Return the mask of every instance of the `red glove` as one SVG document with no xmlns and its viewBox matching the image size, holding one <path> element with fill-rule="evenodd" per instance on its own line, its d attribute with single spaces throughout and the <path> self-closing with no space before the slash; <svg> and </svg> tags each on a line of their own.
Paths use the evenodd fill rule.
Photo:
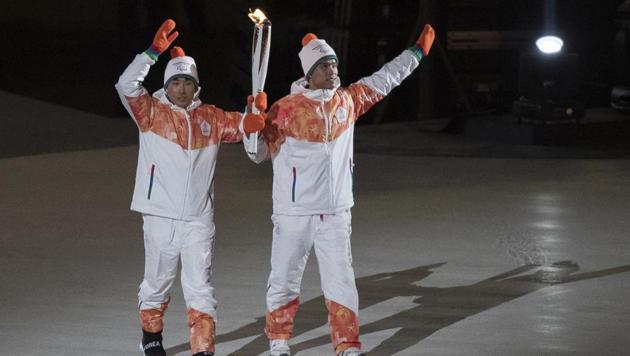
<svg viewBox="0 0 630 356">
<path fill-rule="evenodd" d="M 257 94 L 255 100 L 253 96 L 249 94 L 247 101 L 247 105 L 249 113 L 245 115 L 243 126 L 244 131 L 248 134 L 254 132 L 261 131 L 265 126 L 265 122 L 266 116 L 265 112 L 267 108 L 267 96 L 264 91 Z M 260 113 L 256 114 L 251 113 L 253 105 L 257 108 Z"/>
<path fill-rule="evenodd" d="M 435 39 L 435 32 L 431 25 L 425 24 L 424 28 L 422 32 L 418 38 L 416 42 L 416 46 L 421 50 L 424 56 L 428 55 L 433 43 Z"/>
<path fill-rule="evenodd" d="M 261 131 L 265 126 L 265 114 L 261 112 L 260 114 L 249 113 L 245 115 L 243 123 L 243 128 L 244 132 L 248 134 L 251 133 Z"/>
<path fill-rule="evenodd" d="M 267 107 L 267 97 L 266 93 L 263 91 L 256 95 L 255 101 L 255 105 L 259 112 L 263 113 L 266 111 Z M 247 107 L 251 113 L 253 105 L 252 104 L 254 103 L 254 99 L 252 95 L 249 95 L 247 99 Z"/>
<path fill-rule="evenodd" d="M 175 21 L 171 19 L 167 19 L 160 27 L 156 33 L 152 44 L 146 52 L 152 59 L 156 60 L 159 55 L 166 50 L 179 35 L 178 31 L 174 31 L 176 25 Z"/>
</svg>

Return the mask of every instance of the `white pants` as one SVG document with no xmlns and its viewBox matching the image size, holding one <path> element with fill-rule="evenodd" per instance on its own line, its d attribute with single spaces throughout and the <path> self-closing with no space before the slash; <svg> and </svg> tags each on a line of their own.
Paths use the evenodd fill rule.
<svg viewBox="0 0 630 356">
<path fill-rule="evenodd" d="M 352 264 L 351 245 L 350 239 L 351 233 L 351 214 L 349 210 L 344 212 L 332 215 L 315 215 L 301 216 L 273 215 L 272 220 L 274 224 L 271 260 L 271 271 L 268 282 L 267 301 L 268 311 L 272 312 L 294 300 L 299 296 L 301 280 L 311 249 L 314 248 L 318 264 L 322 289 L 326 299 L 342 305 L 351 310 L 358 316 L 358 296 Z"/>
<path fill-rule="evenodd" d="M 187 306 L 208 314 L 216 321 L 216 302 L 213 288 L 211 284 L 211 268 L 215 228 L 211 217 L 207 222 L 195 221 L 183 221 L 149 215 L 143 215 L 144 225 L 145 267 L 144 278 L 141 284 L 138 296 L 141 310 L 158 308 L 170 298 L 168 292 L 172 285 L 177 274 L 178 263 L 181 257 L 181 283 Z"/>
</svg>

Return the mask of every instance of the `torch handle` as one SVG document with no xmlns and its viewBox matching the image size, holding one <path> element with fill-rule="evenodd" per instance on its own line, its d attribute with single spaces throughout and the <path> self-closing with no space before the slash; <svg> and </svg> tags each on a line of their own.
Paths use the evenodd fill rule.
<svg viewBox="0 0 630 356">
<path fill-rule="evenodd" d="M 267 21 L 260 24 L 256 24 L 254 28 L 253 44 L 252 49 L 252 95 L 255 99 L 258 94 L 264 90 L 265 81 L 266 79 L 269 56 L 271 33 L 271 23 Z M 251 154 L 257 154 L 258 142 L 258 132 L 250 134 L 250 144 L 246 151 Z M 251 110 L 253 113 L 260 113 L 254 104 Z"/>
<path fill-rule="evenodd" d="M 257 154 L 258 142 L 258 137 L 259 131 L 251 133 L 249 134 L 251 145 L 247 148 L 248 153 L 255 154 L 253 155 Z M 257 114 L 261 112 L 258 109 L 255 105 L 255 99 L 258 93 L 253 93 L 253 95 L 254 101 L 252 106 L 251 111 L 253 114 Z"/>
</svg>

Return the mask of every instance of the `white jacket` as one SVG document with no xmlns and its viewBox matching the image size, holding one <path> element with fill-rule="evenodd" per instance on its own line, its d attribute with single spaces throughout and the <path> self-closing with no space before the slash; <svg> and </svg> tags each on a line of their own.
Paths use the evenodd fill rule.
<svg viewBox="0 0 630 356">
<path fill-rule="evenodd" d="M 348 209 L 354 205 L 352 185 L 354 163 L 353 158 L 353 137 L 355 121 L 397 86 L 419 65 L 420 58 L 410 51 L 406 50 L 397 57 L 383 66 L 379 71 L 348 86 L 331 89 L 310 90 L 304 77 L 293 83 L 290 94 L 273 104 L 267 115 L 267 125 L 259 137 L 257 155 L 249 154 L 250 159 L 258 163 L 271 157 L 273 166 L 273 214 L 295 215 L 332 214 Z M 244 141 L 249 141 L 249 137 L 244 137 Z"/>
<path fill-rule="evenodd" d="M 141 84 L 155 62 L 144 53 L 137 55 L 120 77 L 118 82 L 115 86 L 125 107 L 139 128 L 139 153 L 134 192 L 131 206 L 132 210 L 147 214 L 183 220 L 207 219 L 213 213 L 213 179 L 218 150 L 221 142 L 238 142 L 243 138 L 238 126 L 243 114 L 236 112 L 226 112 L 212 105 L 204 104 L 198 98 L 199 88 L 192 103 L 187 109 L 180 108 L 169 101 L 163 89 L 156 92 L 151 96 Z"/>
</svg>

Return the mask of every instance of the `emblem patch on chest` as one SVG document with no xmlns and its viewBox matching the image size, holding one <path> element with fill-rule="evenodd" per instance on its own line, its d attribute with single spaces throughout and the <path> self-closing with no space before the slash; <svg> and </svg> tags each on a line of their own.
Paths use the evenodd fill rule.
<svg viewBox="0 0 630 356">
<path fill-rule="evenodd" d="M 338 107 L 336 111 L 335 117 L 338 123 L 343 123 L 346 121 L 347 117 L 347 111 L 346 109 L 342 107 Z"/>
<path fill-rule="evenodd" d="M 203 121 L 200 125 L 200 127 L 202 135 L 207 137 L 210 136 L 211 132 L 211 126 L 207 121 Z"/>
</svg>

